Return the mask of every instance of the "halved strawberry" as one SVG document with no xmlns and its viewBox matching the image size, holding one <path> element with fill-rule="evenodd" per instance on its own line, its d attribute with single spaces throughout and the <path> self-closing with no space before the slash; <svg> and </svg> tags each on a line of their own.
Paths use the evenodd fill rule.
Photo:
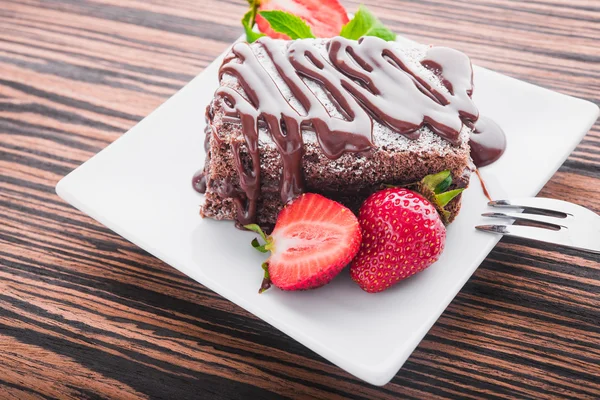
<svg viewBox="0 0 600 400">
<path fill-rule="evenodd" d="M 327 38 L 339 35 L 342 28 L 349 21 L 345 8 L 336 0 L 260 0 L 258 11 L 278 10 L 285 11 L 300 17 L 309 25 L 314 36 L 318 38 Z M 260 31 L 265 34 L 273 38 L 286 39 L 290 39 L 287 35 L 276 32 L 272 30 L 268 22 L 261 16 L 257 13 L 256 18 L 256 22 Z"/>
<path fill-rule="evenodd" d="M 300 196 L 281 211 L 272 234 L 266 237 L 257 225 L 249 225 L 245 227 L 260 233 L 266 244 L 260 245 L 255 238 L 252 243 L 257 250 L 264 252 L 271 251 L 271 255 L 263 267 L 265 271 L 265 278 L 259 292 L 266 290 L 271 283 L 283 290 L 302 290 L 320 287 L 328 283 L 354 258 L 360 247 L 362 237 L 360 226 L 356 217 L 350 210 L 341 204 L 317 194 L 307 193 Z"/>
</svg>

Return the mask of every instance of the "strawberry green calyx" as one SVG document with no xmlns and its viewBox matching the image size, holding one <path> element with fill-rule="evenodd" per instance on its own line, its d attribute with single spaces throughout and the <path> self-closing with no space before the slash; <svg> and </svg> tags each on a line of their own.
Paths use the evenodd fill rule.
<svg viewBox="0 0 600 400">
<path fill-rule="evenodd" d="M 256 237 L 254 238 L 250 244 L 257 250 L 263 253 L 266 253 L 271 250 L 273 246 L 273 242 L 271 237 L 266 235 L 262 230 L 257 224 L 251 224 L 243 226 L 244 228 L 259 234 L 265 243 L 261 245 Z"/>
<path fill-rule="evenodd" d="M 248 12 L 244 15 L 241 21 L 245 31 L 246 35 L 246 39 L 248 43 L 252 43 L 261 37 L 265 36 L 264 34 L 257 32 L 253 30 L 256 20 L 256 16 L 260 5 L 260 0 L 248 0 L 250 8 Z"/>
<path fill-rule="evenodd" d="M 450 216 L 450 211 L 445 210 L 445 206 L 454 198 L 464 191 L 464 188 L 455 189 L 447 191 L 447 189 L 452 185 L 452 177 L 449 170 L 445 170 L 435 174 L 428 175 L 419 182 L 414 185 L 417 191 L 425 197 L 434 205 L 441 217 L 444 224 L 448 224 Z"/>
<path fill-rule="evenodd" d="M 261 265 L 264 271 L 264 276 L 258 293 L 260 294 L 262 293 L 271 287 L 271 281 L 268 268 L 268 264 L 269 263 L 265 262 Z"/>
<path fill-rule="evenodd" d="M 418 182 L 404 185 L 394 185 L 384 184 L 381 188 L 391 188 L 404 187 L 418 192 L 433 204 L 438 212 L 442 220 L 445 225 L 449 224 L 451 213 L 444 208 L 448 203 L 464 191 L 465 187 L 446 191 L 452 184 L 452 178 L 450 170 L 445 170 L 438 173 L 428 175 Z"/>
<path fill-rule="evenodd" d="M 266 253 L 273 250 L 273 240 L 271 236 L 267 236 L 257 224 L 250 224 L 243 227 L 258 234 L 259 234 L 265 243 L 261 245 L 258 238 L 254 238 L 250 244 L 257 250 L 262 253 Z M 264 262 L 262 265 L 264 272 L 264 276 L 259 290 L 259 294 L 262 293 L 271 287 L 271 282 L 268 267 L 268 262 Z"/>
<path fill-rule="evenodd" d="M 267 241 L 267 236 L 262 230 L 259 225 L 255 224 L 247 224 L 249 225 L 245 225 L 244 228 L 251 231 L 259 234 L 261 238 L 265 241 Z"/>
</svg>

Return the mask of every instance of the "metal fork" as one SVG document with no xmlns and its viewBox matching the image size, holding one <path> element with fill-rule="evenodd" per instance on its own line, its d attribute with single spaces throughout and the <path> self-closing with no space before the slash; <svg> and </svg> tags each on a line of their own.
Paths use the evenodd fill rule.
<svg viewBox="0 0 600 400">
<path fill-rule="evenodd" d="M 559 200 L 546 198 L 525 198 L 521 199 L 490 201 L 488 205 L 495 208 L 505 208 L 509 212 L 488 212 L 481 215 L 485 217 L 503 218 L 535 224 L 537 226 L 515 225 L 487 225 L 475 226 L 479 230 L 504 235 L 517 237 L 564 246 L 600 254 L 600 216 L 586 208 L 575 204 Z"/>
</svg>

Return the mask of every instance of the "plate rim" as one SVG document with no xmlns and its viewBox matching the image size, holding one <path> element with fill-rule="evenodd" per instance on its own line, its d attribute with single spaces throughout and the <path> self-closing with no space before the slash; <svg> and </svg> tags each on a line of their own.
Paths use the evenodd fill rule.
<svg viewBox="0 0 600 400">
<path fill-rule="evenodd" d="M 500 236 L 494 237 L 477 256 L 477 261 L 461 281 L 450 290 L 440 303 L 435 312 L 428 317 L 426 322 L 412 333 L 409 346 L 398 347 L 382 362 L 376 366 L 347 362 L 310 337 L 302 335 L 301 330 L 290 326 L 279 319 L 273 318 L 257 306 L 229 292 L 218 282 L 204 275 L 202 280 L 192 276 L 198 274 L 189 272 L 188 268 L 155 248 L 113 221 L 105 217 L 78 199 L 68 188 L 69 182 L 76 177 L 82 166 L 118 144 L 127 134 L 150 116 L 158 111 L 176 96 L 190 86 L 191 82 L 217 67 L 230 49 L 233 43 L 189 82 L 136 124 L 111 143 L 59 180 L 55 188 L 57 195 L 80 211 L 94 219 L 128 241 L 139 247 L 228 300 L 238 305 L 341 368 L 373 385 L 383 386 L 393 378 L 427 333 L 500 240 Z M 586 108 L 589 118 L 586 122 L 587 129 L 582 131 L 565 154 L 555 168 L 551 168 L 535 189 L 536 195 L 547 182 L 548 182 L 590 130 L 600 114 L 600 109 L 595 103 L 538 86 L 492 70 L 474 65 L 474 70 L 481 69 L 500 76 L 562 96 L 577 100 L 582 108 Z"/>
</svg>

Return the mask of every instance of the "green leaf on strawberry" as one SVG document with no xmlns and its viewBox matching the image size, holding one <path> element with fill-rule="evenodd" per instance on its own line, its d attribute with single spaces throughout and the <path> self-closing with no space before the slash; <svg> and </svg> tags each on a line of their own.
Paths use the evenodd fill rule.
<svg viewBox="0 0 600 400">
<path fill-rule="evenodd" d="M 253 43 L 261 37 L 265 36 L 264 34 L 254 31 L 253 28 L 255 20 L 255 13 L 253 16 L 252 11 L 248 11 L 244 16 L 241 22 L 244 28 L 246 35 L 246 39 L 248 43 Z"/>
<path fill-rule="evenodd" d="M 437 204 L 442 207 L 444 207 L 453 199 L 457 196 L 464 191 L 464 188 L 459 188 L 461 189 L 456 189 L 438 194 L 436 196 Z"/>
<path fill-rule="evenodd" d="M 244 225 L 244 228 L 254 232 L 258 233 L 265 243 L 261 245 L 257 238 L 254 238 L 250 244 L 257 250 L 263 253 L 269 252 L 271 248 L 270 244 L 272 243 L 272 239 L 263 232 L 259 225 L 255 224 Z"/>
<path fill-rule="evenodd" d="M 352 20 L 345 25 L 343 27 L 339 35 L 348 39 L 357 40 L 361 37 L 366 36 L 375 36 L 387 41 L 394 41 L 396 38 L 396 34 L 384 26 L 382 22 L 364 6 L 360 5 L 359 9 Z"/>
<path fill-rule="evenodd" d="M 448 176 L 441 182 L 435 186 L 435 190 L 434 190 L 436 194 L 439 194 L 445 191 L 449 188 L 452 183 L 452 177 L 449 173 Z"/>
<path fill-rule="evenodd" d="M 428 175 L 415 185 L 417 191 L 427 198 L 436 208 L 445 224 L 448 224 L 450 216 L 450 212 L 445 209 L 445 206 L 452 200 L 465 190 L 464 188 L 460 188 L 448 191 L 445 191 L 452 185 L 452 178 L 450 170 L 446 170 L 435 174 Z"/>
<path fill-rule="evenodd" d="M 264 272 L 263 280 L 259 289 L 259 294 L 263 293 L 265 291 L 271 287 L 272 283 L 270 277 L 268 264 L 269 263 L 265 262 L 261 265 Z"/>
<path fill-rule="evenodd" d="M 241 21 L 245 31 L 246 35 L 246 39 L 248 43 L 252 43 L 261 37 L 266 36 L 262 33 L 253 31 L 256 20 L 257 11 L 261 1 L 255 0 L 248 0 L 250 7 L 249 11 L 245 14 Z"/>
<path fill-rule="evenodd" d="M 428 175 L 421 180 L 421 184 L 433 190 L 436 194 L 442 192 L 448 188 L 452 184 L 452 179 L 451 174 L 449 170 L 445 170 L 435 174 Z"/>
<path fill-rule="evenodd" d="M 292 40 L 310 38 L 315 38 L 311 31 L 311 29 L 306 22 L 297 16 L 287 12 L 278 10 L 271 11 L 260 11 L 259 15 L 266 19 L 269 23 L 271 28 L 276 32 L 284 34 L 291 38 Z"/>
<path fill-rule="evenodd" d="M 258 233 L 265 242 L 267 241 L 267 237 L 265 233 L 262 230 L 259 225 L 255 224 L 248 224 L 250 225 L 245 225 L 244 228 L 253 232 Z"/>
</svg>

